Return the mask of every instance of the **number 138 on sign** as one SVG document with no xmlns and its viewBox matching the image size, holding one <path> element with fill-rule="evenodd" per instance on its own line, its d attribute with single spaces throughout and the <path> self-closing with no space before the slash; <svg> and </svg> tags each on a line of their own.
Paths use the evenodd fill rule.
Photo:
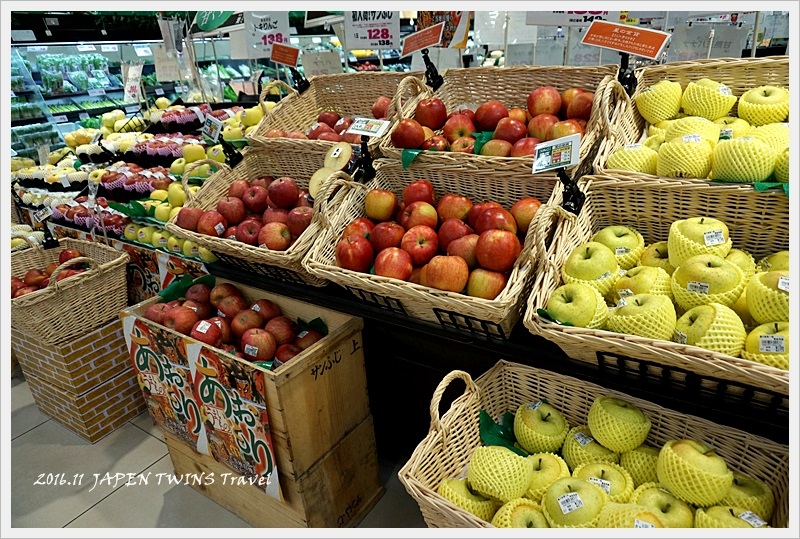
<svg viewBox="0 0 800 539">
<path fill-rule="evenodd" d="M 264 45 L 271 45 L 275 43 L 284 43 L 284 38 L 283 34 L 279 33 L 271 33 L 269 34 L 265 34 L 261 36 L 261 40 Z"/>
</svg>

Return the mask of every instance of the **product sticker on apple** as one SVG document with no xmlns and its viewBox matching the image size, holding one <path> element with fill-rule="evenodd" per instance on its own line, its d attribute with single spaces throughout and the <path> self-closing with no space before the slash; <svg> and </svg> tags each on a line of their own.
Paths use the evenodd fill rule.
<svg viewBox="0 0 800 539">
<path fill-rule="evenodd" d="M 258 353 L 258 347 L 248 344 L 247 343 L 244 347 L 244 353 L 251 356 L 256 357 Z"/>
<path fill-rule="evenodd" d="M 619 256 L 625 255 L 631 252 L 630 248 L 624 247 L 616 247 L 615 250 L 615 256 Z"/>
<path fill-rule="evenodd" d="M 527 409 L 535 411 L 536 410 L 540 407 L 542 403 L 541 401 L 536 401 L 538 402 L 528 404 L 526 407 Z"/>
<path fill-rule="evenodd" d="M 642 144 L 638 143 L 633 143 L 635 144 L 628 144 L 624 146 L 624 149 L 630 150 L 642 148 Z"/>
<path fill-rule="evenodd" d="M 766 525 L 766 522 L 753 512 L 749 511 L 746 511 L 738 515 L 738 519 L 739 518 L 747 522 L 756 529 L 765 525 Z"/>
<path fill-rule="evenodd" d="M 729 140 L 731 139 L 733 134 L 733 130 L 729 128 L 723 128 L 722 130 L 721 128 L 719 140 Z"/>
<path fill-rule="evenodd" d="M 691 292 L 708 295 L 710 286 L 708 283 L 692 281 L 687 282 L 687 290 Z"/>
<path fill-rule="evenodd" d="M 214 228 L 215 231 L 217 231 L 217 233 L 221 235 L 224 233 L 225 229 L 224 225 L 221 223 L 217 223 Z"/>
<path fill-rule="evenodd" d="M 656 527 L 652 524 L 635 518 L 634 523 L 634 528 L 654 528 Z"/>
<path fill-rule="evenodd" d="M 605 494 L 610 494 L 611 484 L 609 481 L 600 478 L 594 477 L 589 477 L 588 481 L 597 485 L 603 489 L 607 493 Z"/>
<path fill-rule="evenodd" d="M 225 315 L 222 311 L 218 310 L 217 313 L 217 315 L 224 318 L 225 316 Z"/>
<path fill-rule="evenodd" d="M 634 295 L 633 291 L 632 290 L 627 288 L 623 288 L 618 290 L 618 293 L 621 298 L 626 298 Z"/>
<path fill-rule="evenodd" d="M 716 230 L 708 231 L 703 234 L 706 247 L 707 246 L 713 246 L 723 244 L 725 243 L 724 235 L 722 230 L 718 229 Z"/>
<path fill-rule="evenodd" d="M 620 268 L 618 272 L 620 276 L 626 276 L 627 272 L 627 271 L 621 268 Z"/>
<path fill-rule="evenodd" d="M 557 500 L 563 514 L 567 514 L 573 511 L 585 507 L 580 496 L 577 492 L 571 492 L 566 494 L 565 494 L 558 497 Z"/>
<path fill-rule="evenodd" d="M 611 276 L 611 273 L 607 271 L 595 279 L 598 280 L 602 280 L 607 278 Z"/>
<path fill-rule="evenodd" d="M 626 306 L 627 304 L 627 302 L 625 298 L 623 297 L 617 302 L 616 307 L 616 308 L 620 308 Z"/>
<path fill-rule="evenodd" d="M 786 353 L 784 338 L 782 335 L 759 335 L 759 351 L 762 353 Z"/>
<path fill-rule="evenodd" d="M 679 330 L 676 329 L 673 336 L 673 341 L 679 344 L 686 344 L 687 342 L 687 335 L 683 332 Z"/>
<path fill-rule="evenodd" d="M 70 187 L 70 183 L 67 174 L 61 174 L 60 177 L 60 183 L 65 187 Z"/>
<path fill-rule="evenodd" d="M 732 95 L 730 88 L 723 84 L 720 84 L 718 87 L 719 93 L 723 95 L 728 96 Z"/>
<path fill-rule="evenodd" d="M 580 432 L 576 432 L 574 435 L 575 440 L 583 447 L 584 447 L 595 440 L 584 433 Z"/>
<path fill-rule="evenodd" d="M 789 278 L 787 277 L 780 277 L 778 283 L 778 288 L 787 292 L 788 294 L 789 290 Z"/>
<path fill-rule="evenodd" d="M 702 140 L 701 136 L 697 134 L 688 134 L 690 135 L 685 135 L 682 137 L 682 141 L 686 143 L 691 142 L 701 142 Z"/>
<path fill-rule="evenodd" d="M 204 334 L 208 332 L 207 331 L 211 326 L 211 324 L 207 321 L 203 321 L 197 325 L 197 330 L 200 332 Z"/>
</svg>

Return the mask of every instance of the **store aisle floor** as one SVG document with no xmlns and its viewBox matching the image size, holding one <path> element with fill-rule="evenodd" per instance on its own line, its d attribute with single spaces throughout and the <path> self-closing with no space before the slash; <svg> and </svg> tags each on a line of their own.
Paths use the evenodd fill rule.
<svg viewBox="0 0 800 539">
<path fill-rule="evenodd" d="M 23 374 L 18 368 L 11 381 L 11 527 L 57 527 L 102 528 L 137 527 L 149 528 L 196 527 L 219 528 L 251 527 L 246 522 L 189 486 L 156 482 L 159 473 L 169 474 L 174 471 L 160 430 L 145 412 L 96 443 L 90 444 L 38 410 Z M 380 459 L 380 479 L 387 492 L 358 527 L 395 527 L 408 528 L 425 526 L 417 505 L 398 480 L 397 473 L 406 459 L 391 461 Z M 102 477 L 107 473 L 131 473 L 135 477 L 149 476 L 148 485 L 124 486 L 126 479 L 121 479 L 118 485 L 104 483 L 95 485 L 94 473 Z M 46 482 L 48 474 L 64 474 L 66 481 L 72 481 L 76 474 L 84 474 L 81 487 L 36 484 L 43 473 L 42 482 Z"/>
</svg>

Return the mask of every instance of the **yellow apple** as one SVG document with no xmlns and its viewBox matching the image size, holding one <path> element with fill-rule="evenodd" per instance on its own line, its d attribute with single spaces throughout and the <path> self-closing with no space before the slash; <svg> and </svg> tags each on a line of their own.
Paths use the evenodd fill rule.
<svg viewBox="0 0 800 539">
<path fill-rule="evenodd" d="M 171 173 L 176 176 L 182 176 L 184 172 L 185 168 L 187 162 L 185 158 L 179 158 L 172 162 L 170 169 Z"/>
<path fill-rule="evenodd" d="M 222 145 L 218 145 L 208 148 L 207 153 L 207 158 L 221 163 L 225 161 L 225 154 Z"/>
<path fill-rule="evenodd" d="M 256 125 L 260 122 L 264 115 L 260 105 L 255 105 L 255 106 L 245 109 L 242 114 L 241 119 L 242 124 L 246 127 Z"/>
<path fill-rule="evenodd" d="M 186 195 L 181 182 L 174 182 L 169 185 L 167 192 L 168 194 L 167 199 L 169 203 L 172 207 L 180 207 L 184 205 L 186 199 Z"/>
<path fill-rule="evenodd" d="M 217 257 L 213 253 L 207 249 L 203 247 L 198 247 L 199 254 L 201 259 L 205 262 L 212 263 L 217 261 Z"/>
<path fill-rule="evenodd" d="M 170 211 L 169 218 L 170 220 L 176 215 L 180 212 L 181 208 L 180 206 L 175 206 L 177 207 L 173 207 Z"/>
<path fill-rule="evenodd" d="M 158 108 L 159 109 L 166 109 L 170 104 L 169 100 L 165 97 L 164 98 L 163 96 L 156 99 L 155 104 Z"/>
<path fill-rule="evenodd" d="M 197 144 L 190 144 L 183 147 L 183 158 L 189 163 L 202 159 L 206 157 L 205 149 L 201 145 Z"/>
<path fill-rule="evenodd" d="M 186 239 L 173 235 L 168 240 L 167 248 L 171 253 L 178 254 L 183 254 L 183 247 Z"/>
<path fill-rule="evenodd" d="M 222 134 L 224 140 L 235 140 L 244 138 L 244 129 L 242 126 L 232 127 L 228 126 L 223 129 Z"/>
<path fill-rule="evenodd" d="M 172 234 L 165 230 L 161 229 L 157 229 L 152 235 L 151 239 L 151 243 L 155 249 L 168 249 L 168 241 Z"/>
<path fill-rule="evenodd" d="M 171 211 L 173 207 L 171 206 L 169 202 L 164 202 L 156 206 L 154 216 L 158 221 L 165 222 L 169 220 L 169 216 Z"/>
<path fill-rule="evenodd" d="M 158 189 L 151 192 L 150 197 L 152 200 L 156 200 L 162 202 L 166 200 L 168 196 L 168 194 L 167 190 L 159 189 Z"/>
<path fill-rule="evenodd" d="M 141 227 L 138 231 L 137 236 L 137 240 L 142 243 L 151 244 L 152 240 L 152 236 L 156 229 L 155 227 L 151 226 Z"/>
<path fill-rule="evenodd" d="M 189 257 L 199 257 L 199 249 L 195 242 L 189 240 L 185 240 L 183 244 L 182 251 L 184 256 Z"/>
</svg>

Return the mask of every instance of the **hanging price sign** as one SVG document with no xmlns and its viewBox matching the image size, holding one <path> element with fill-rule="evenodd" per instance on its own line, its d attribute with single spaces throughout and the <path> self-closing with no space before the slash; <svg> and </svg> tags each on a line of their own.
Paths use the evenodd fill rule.
<svg viewBox="0 0 800 539">
<path fill-rule="evenodd" d="M 402 48 L 401 57 L 407 56 L 413 53 L 429 47 L 438 46 L 441 42 L 445 23 L 443 22 L 419 31 L 404 38 Z"/>
<path fill-rule="evenodd" d="M 642 28 L 632 28 L 628 25 L 595 20 L 584 34 L 581 43 L 640 56 L 651 59 L 657 59 L 670 37 L 670 33 Z"/>
<path fill-rule="evenodd" d="M 125 93 L 124 102 L 128 103 L 137 102 L 139 101 L 141 77 L 143 65 L 141 63 L 137 65 L 131 65 L 127 70 L 124 87 Z"/>
<path fill-rule="evenodd" d="M 375 50 L 390 49 L 397 49 L 400 45 L 400 13 L 391 11 L 346 11 L 344 17 L 344 25 L 347 48 L 352 49 L 371 49 Z"/>
<path fill-rule="evenodd" d="M 219 136 L 221 131 L 223 127 L 223 122 L 214 117 L 209 115 L 205 118 L 205 122 L 202 129 L 202 135 L 210 139 L 214 142 L 218 142 Z"/>
<path fill-rule="evenodd" d="M 290 32 L 289 27 L 288 12 L 245 12 L 244 24 L 249 58 L 270 58 L 272 54 L 273 44 L 289 44 Z"/>
<path fill-rule="evenodd" d="M 537 145 L 535 148 L 535 153 L 533 167 L 534 174 L 547 170 L 574 165 L 578 162 L 579 158 L 580 142 L 581 138 L 580 134 L 574 134 Z"/>
<path fill-rule="evenodd" d="M 297 67 L 300 50 L 299 48 L 279 43 L 273 43 L 270 58 L 272 61 L 283 65 Z"/>
</svg>

